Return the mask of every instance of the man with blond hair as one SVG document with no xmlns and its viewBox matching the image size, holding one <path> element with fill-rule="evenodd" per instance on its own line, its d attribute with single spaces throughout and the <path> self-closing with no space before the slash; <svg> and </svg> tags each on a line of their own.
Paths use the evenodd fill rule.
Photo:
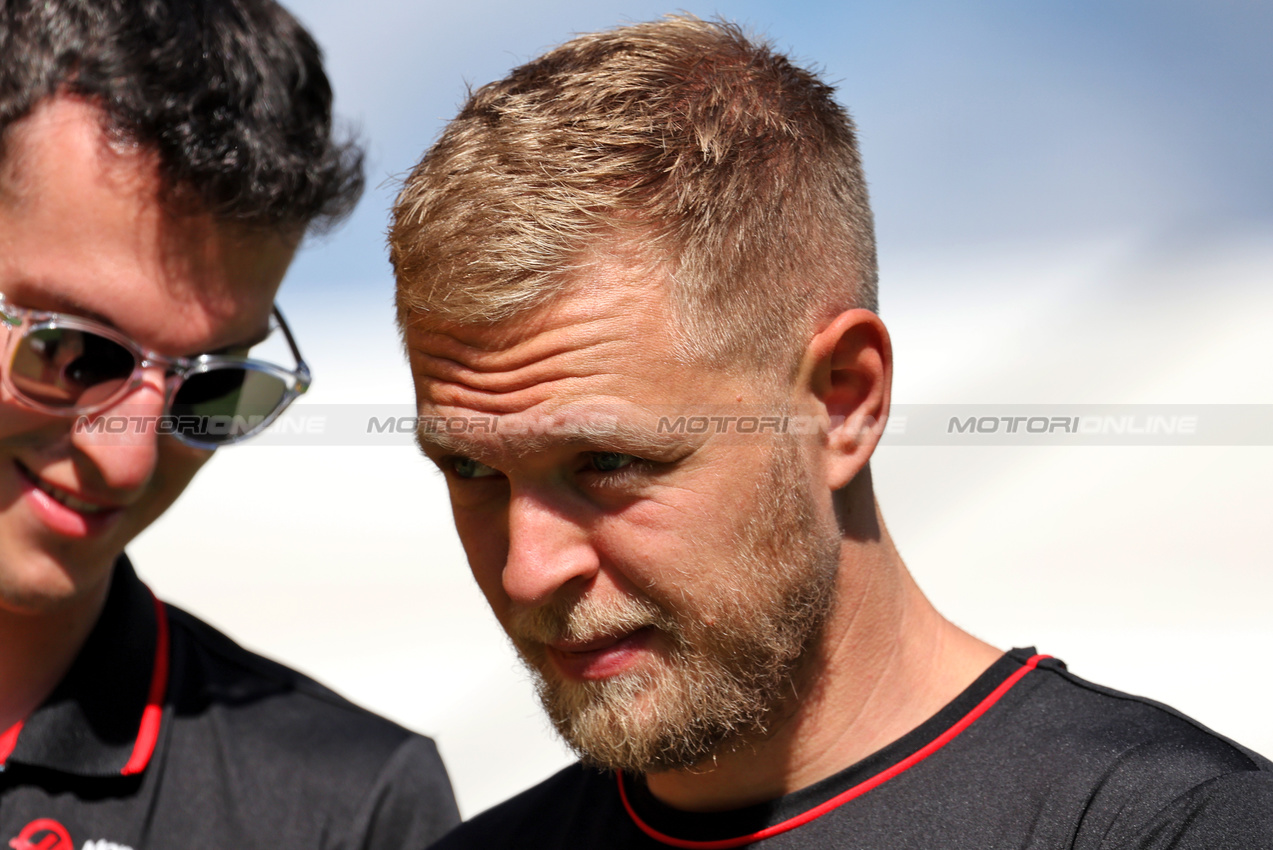
<svg viewBox="0 0 1273 850">
<path fill-rule="evenodd" d="M 456 848 L 940 848 L 1273 847 L 1273 764 L 1160 705 L 1089 684 L 1034 650 L 999 651 L 949 623 L 925 600 L 893 546 L 873 494 L 869 461 L 889 412 L 892 359 L 888 334 L 876 311 L 876 266 L 871 217 L 852 124 L 826 84 L 729 24 L 679 17 L 576 38 L 475 92 L 406 181 L 394 211 L 391 242 L 399 309 L 417 391 L 421 447 L 445 474 L 457 527 L 477 583 L 534 676 L 548 715 L 582 761 L 459 828 L 438 846 Z"/>
</svg>

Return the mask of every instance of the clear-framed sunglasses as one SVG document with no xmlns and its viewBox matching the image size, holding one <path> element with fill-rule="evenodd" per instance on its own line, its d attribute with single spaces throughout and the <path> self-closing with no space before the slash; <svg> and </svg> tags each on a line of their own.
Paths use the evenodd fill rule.
<svg viewBox="0 0 1273 850">
<path fill-rule="evenodd" d="M 206 354 L 195 357 L 169 357 L 150 351 L 112 328 L 97 321 L 61 313 L 29 309 L 13 305 L 0 294 L 0 319 L 9 331 L 3 350 L 1 383 L 18 401 L 42 413 L 65 416 L 92 415 L 113 406 L 141 384 L 145 368 L 162 368 L 166 372 L 164 413 L 157 425 L 158 433 L 168 433 L 189 446 L 210 449 L 247 440 L 269 426 L 312 383 L 310 372 L 277 305 L 272 314 L 296 365 L 290 369 L 262 360 L 230 355 Z"/>
</svg>

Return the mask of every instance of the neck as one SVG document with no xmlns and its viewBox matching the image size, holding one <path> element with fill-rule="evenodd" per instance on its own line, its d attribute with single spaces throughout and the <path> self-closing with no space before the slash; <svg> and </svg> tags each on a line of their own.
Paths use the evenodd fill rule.
<svg viewBox="0 0 1273 850">
<path fill-rule="evenodd" d="M 51 609 L 34 611 L 0 605 L 0 733 L 27 717 L 54 689 L 69 669 L 100 615 L 109 585 L 108 581 L 85 597 Z"/>
<path fill-rule="evenodd" d="M 934 609 L 912 580 L 887 533 L 870 493 L 856 511 L 869 510 L 876 532 L 857 540 L 847 535 L 842 549 L 836 605 L 802 679 L 795 702 L 764 741 L 748 742 L 695 768 L 648 774 L 650 792 L 667 804 L 690 812 L 727 810 L 774 799 L 837 773 L 897 739 L 925 721 L 966 688 L 1002 654 L 952 625 Z"/>
</svg>

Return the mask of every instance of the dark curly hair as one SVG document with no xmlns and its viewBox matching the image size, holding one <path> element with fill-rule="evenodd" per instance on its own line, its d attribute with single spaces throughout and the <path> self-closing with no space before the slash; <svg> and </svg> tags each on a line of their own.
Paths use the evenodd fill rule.
<svg viewBox="0 0 1273 850">
<path fill-rule="evenodd" d="M 354 142 L 333 139 L 330 85 L 322 67 L 322 53 L 308 32 L 286 11 L 271 0 L 0 0 L 0 157 L 8 128 L 48 97 L 64 94 L 88 98 L 102 107 L 107 130 L 158 152 L 162 178 L 170 191 L 192 192 L 204 208 L 223 219 L 279 228 L 329 226 L 351 212 L 363 189 L 362 152 Z"/>
</svg>

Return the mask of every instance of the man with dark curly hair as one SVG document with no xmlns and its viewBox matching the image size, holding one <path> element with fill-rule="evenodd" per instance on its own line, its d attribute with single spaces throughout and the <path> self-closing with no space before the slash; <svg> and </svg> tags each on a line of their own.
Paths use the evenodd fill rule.
<svg viewBox="0 0 1273 850">
<path fill-rule="evenodd" d="M 251 437 L 272 422 L 311 380 L 296 342 L 272 300 L 304 233 L 336 222 L 353 207 L 362 189 L 361 152 L 332 134 L 331 91 L 313 38 L 273 0 L 3 0 L 0 21 L 0 839 L 16 850 L 167 847 L 395 848 L 424 846 L 459 819 L 448 780 L 433 742 L 358 708 L 294 671 L 247 652 L 208 626 L 154 598 L 122 554 L 126 544 L 164 512 L 216 448 Z M 249 351 L 270 337 L 278 342 L 279 360 L 252 358 Z"/>
</svg>

